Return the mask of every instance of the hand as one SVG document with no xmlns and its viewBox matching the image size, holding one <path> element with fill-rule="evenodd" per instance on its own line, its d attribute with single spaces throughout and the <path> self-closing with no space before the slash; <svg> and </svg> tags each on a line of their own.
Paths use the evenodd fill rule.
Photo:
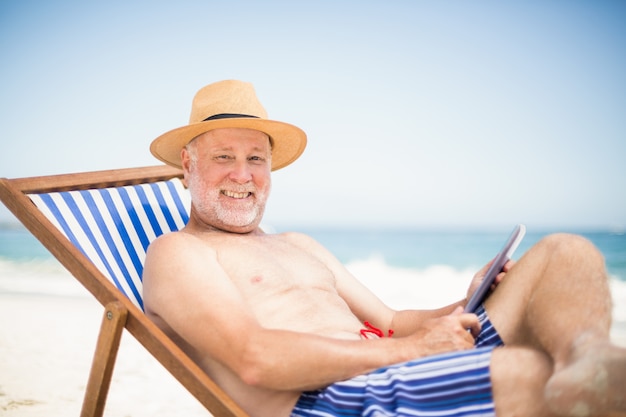
<svg viewBox="0 0 626 417">
<path fill-rule="evenodd" d="M 467 301 L 471 297 L 473 293 L 477 290 L 485 276 L 488 270 L 491 266 L 495 260 L 492 260 L 488 263 L 474 275 L 467 292 Z M 502 271 L 496 277 L 493 283 L 490 288 L 490 291 L 493 292 L 496 288 L 502 281 L 511 268 L 515 265 L 515 261 L 509 260 L 504 266 Z"/>
<path fill-rule="evenodd" d="M 411 342 L 412 348 L 417 349 L 416 355 L 422 356 L 440 353 L 462 350 L 466 350 L 474 347 L 474 338 L 479 334 L 481 326 L 476 315 L 463 313 L 463 309 L 459 306 L 449 315 L 427 320 L 423 322 L 422 326 L 413 334 L 407 337 Z"/>
</svg>

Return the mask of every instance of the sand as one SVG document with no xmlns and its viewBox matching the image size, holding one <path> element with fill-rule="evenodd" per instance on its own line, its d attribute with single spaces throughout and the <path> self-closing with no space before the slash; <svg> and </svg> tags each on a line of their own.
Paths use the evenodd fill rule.
<svg viewBox="0 0 626 417">
<path fill-rule="evenodd" d="M 97 337 L 103 309 L 95 300 L 84 297 L 68 297 L 43 295 L 0 294 L 0 415 L 8 417 L 55 416 L 79 416 Z M 104 415 L 130 417 L 210 416 L 209 412 L 170 375 L 129 333 L 124 332 Z"/>
</svg>

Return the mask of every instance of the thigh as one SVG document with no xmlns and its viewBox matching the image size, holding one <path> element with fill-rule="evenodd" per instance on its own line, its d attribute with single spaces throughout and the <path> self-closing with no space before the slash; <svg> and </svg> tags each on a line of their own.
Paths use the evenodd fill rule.
<svg viewBox="0 0 626 417">
<path fill-rule="evenodd" d="M 536 285 L 536 281 L 541 274 L 541 270 L 545 265 L 543 258 L 543 251 L 534 246 L 516 263 L 496 289 L 487 299 L 484 304 L 492 324 L 497 330 L 505 345 L 517 344 L 530 345 L 535 344 L 530 338 L 530 333 L 527 327 L 526 311 Z"/>
</svg>

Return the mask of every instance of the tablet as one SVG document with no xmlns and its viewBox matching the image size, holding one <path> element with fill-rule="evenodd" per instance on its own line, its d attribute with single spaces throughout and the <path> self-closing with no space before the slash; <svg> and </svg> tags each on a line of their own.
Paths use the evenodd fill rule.
<svg viewBox="0 0 626 417">
<path fill-rule="evenodd" d="M 513 231 L 500 252 L 497 255 L 493 263 L 487 271 L 483 280 L 468 302 L 464 310 L 465 313 L 470 313 L 475 311 L 476 309 L 486 298 L 490 288 L 496 277 L 502 270 L 505 264 L 510 260 L 513 253 L 516 249 L 523 238 L 525 234 L 526 229 L 524 225 L 520 224 L 515 227 Z"/>
</svg>

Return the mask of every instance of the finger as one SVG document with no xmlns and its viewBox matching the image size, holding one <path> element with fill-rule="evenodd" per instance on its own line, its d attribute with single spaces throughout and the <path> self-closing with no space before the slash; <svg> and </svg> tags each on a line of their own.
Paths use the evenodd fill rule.
<svg viewBox="0 0 626 417">
<path fill-rule="evenodd" d="M 488 270 L 491 266 L 495 260 L 495 258 L 494 258 L 491 260 L 482 268 L 474 275 L 482 277 L 486 274 Z"/>
<path fill-rule="evenodd" d="M 476 339 L 480 333 L 481 329 L 481 327 L 480 322 L 476 321 L 474 325 L 470 328 L 473 338 Z"/>
<path fill-rule="evenodd" d="M 505 272 L 500 272 L 502 273 L 498 274 L 494 280 L 494 281 L 490 288 L 492 290 L 490 291 L 494 291 L 498 285 L 502 282 L 506 274 Z"/>
<path fill-rule="evenodd" d="M 503 271 L 506 272 L 507 272 L 512 269 L 516 262 L 514 260 L 510 260 L 506 262 L 506 263 L 503 267 Z"/>
<path fill-rule="evenodd" d="M 481 326 L 477 316 L 474 314 L 464 314 L 461 318 L 461 323 L 464 329 L 469 330 L 473 337 L 477 337 L 480 332 Z"/>
<path fill-rule="evenodd" d="M 462 306 L 458 306 L 449 314 L 452 316 L 454 316 L 459 315 L 463 313 L 463 308 Z"/>
</svg>

